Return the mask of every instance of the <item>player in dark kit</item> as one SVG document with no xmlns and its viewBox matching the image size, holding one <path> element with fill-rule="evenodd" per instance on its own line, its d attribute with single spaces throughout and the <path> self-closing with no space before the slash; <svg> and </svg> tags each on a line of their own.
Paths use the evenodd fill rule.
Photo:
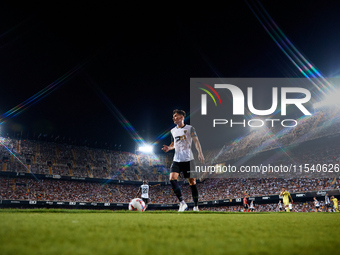
<svg viewBox="0 0 340 255">
<path fill-rule="evenodd" d="M 246 194 L 245 197 L 243 199 L 244 212 L 247 212 L 245 211 L 249 212 L 249 207 L 247 199 L 248 196 Z"/>
<path fill-rule="evenodd" d="M 192 191 L 192 195 L 194 202 L 194 211 L 199 211 L 198 206 L 198 192 L 195 178 L 190 178 L 190 171 L 194 171 L 195 167 L 193 154 L 191 148 L 192 141 L 194 142 L 196 150 L 198 151 L 198 158 L 203 164 L 204 158 L 201 147 L 195 129 L 190 125 L 184 124 L 184 119 L 186 115 L 184 111 L 175 109 L 173 112 L 173 121 L 176 126 L 171 131 L 173 142 L 168 146 L 164 144 L 162 150 L 165 152 L 175 149 L 174 159 L 170 170 L 170 180 L 173 190 L 180 202 L 179 212 L 185 211 L 188 207 L 183 198 L 181 192 L 181 190 L 177 182 L 178 177 L 181 171 L 183 173 L 184 177 L 188 179 L 190 187 Z"/>
</svg>

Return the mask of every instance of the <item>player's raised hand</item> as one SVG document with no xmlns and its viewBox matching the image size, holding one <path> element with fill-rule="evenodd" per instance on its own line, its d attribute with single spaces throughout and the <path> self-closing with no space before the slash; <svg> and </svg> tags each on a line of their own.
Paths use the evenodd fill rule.
<svg viewBox="0 0 340 255">
<path fill-rule="evenodd" d="M 164 144 L 162 149 L 164 152 L 168 152 L 169 150 L 169 146 L 165 145 Z"/>
</svg>

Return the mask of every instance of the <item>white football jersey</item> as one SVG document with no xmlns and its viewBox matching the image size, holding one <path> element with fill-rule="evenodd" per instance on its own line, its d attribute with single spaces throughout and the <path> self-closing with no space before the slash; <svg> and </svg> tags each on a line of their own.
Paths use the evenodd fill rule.
<svg viewBox="0 0 340 255">
<path fill-rule="evenodd" d="M 181 128 L 175 127 L 171 130 L 171 132 L 174 142 L 174 144 L 175 152 L 173 161 L 178 162 L 186 162 L 190 161 L 194 159 L 193 154 L 191 148 L 192 141 L 192 137 L 196 136 L 196 133 L 194 128 L 190 125 L 185 125 Z"/>
<path fill-rule="evenodd" d="M 142 190 L 141 197 L 144 198 L 149 198 L 148 194 L 149 190 L 149 185 L 145 184 L 144 184 L 142 185 L 141 186 L 141 192 Z"/>
<path fill-rule="evenodd" d="M 330 204 L 330 200 L 328 196 L 325 196 L 325 203 L 326 205 Z"/>
</svg>

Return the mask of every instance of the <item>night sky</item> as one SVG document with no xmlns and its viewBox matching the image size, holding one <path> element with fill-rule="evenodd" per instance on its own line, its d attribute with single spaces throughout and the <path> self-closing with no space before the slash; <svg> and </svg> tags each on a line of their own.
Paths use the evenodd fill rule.
<svg viewBox="0 0 340 255">
<path fill-rule="evenodd" d="M 226 6 L 219 5 L 211 6 L 196 4 L 188 7 L 168 2 L 156 6 L 146 2 L 139 5 L 110 2 L 83 4 L 53 2 L 33 3 L 2 3 L 0 10 L 0 82 L 1 86 L 0 101 L 0 112 L 5 121 L 1 126 L 1 134 L 25 138 L 53 141 L 108 148 L 121 145 L 122 150 L 133 152 L 135 143 L 108 107 L 108 101 L 117 108 L 147 142 L 154 142 L 157 136 L 172 127 L 172 110 L 178 108 L 190 112 L 190 77 L 303 77 L 266 32 L 249 7 L 255 8 L 257 1 L 226 1 Z M 340 17 L 338 13 L 340 5 L 339 1 L 261 1 L 262 5 L 280 28 L 305 57 L 310 61 L 327 77 L 338 76 L 340 69 Z M 4 113 L 23 102 L 79 66 L 79 69 L 65 79 L 44 97 L 35 101 L 16 116 L 4 118 Z M 167 137 L 160 144 L 169 144 L 171 138 Z"/>
</svg>

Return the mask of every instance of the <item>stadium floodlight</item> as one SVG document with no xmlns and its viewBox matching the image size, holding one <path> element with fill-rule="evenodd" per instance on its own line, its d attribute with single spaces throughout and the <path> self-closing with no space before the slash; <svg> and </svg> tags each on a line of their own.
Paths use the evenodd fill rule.
<svg viewBox="0 0 340 255">
<path fill-rule="evenodd" d="M 330 94 L 326 95 L 323 101 L 319 101 L 319 102 L 313 104 L 313 108 L 316 109 L 328 106 L 339 107 L 340 107 L 340 100 L 339 102 L 340 95 L 340 91 L 338 90 L 336 91 L 335 91 Z"/>
<path fill-rule="evenodd" d="M 141 152 L 148 153 L 152 153 L 153 151 L 153 147 L 154 146 L 150 145 L 145 144 L 145 145 L 139 147 L 138 150 Z"/>
</svg>

